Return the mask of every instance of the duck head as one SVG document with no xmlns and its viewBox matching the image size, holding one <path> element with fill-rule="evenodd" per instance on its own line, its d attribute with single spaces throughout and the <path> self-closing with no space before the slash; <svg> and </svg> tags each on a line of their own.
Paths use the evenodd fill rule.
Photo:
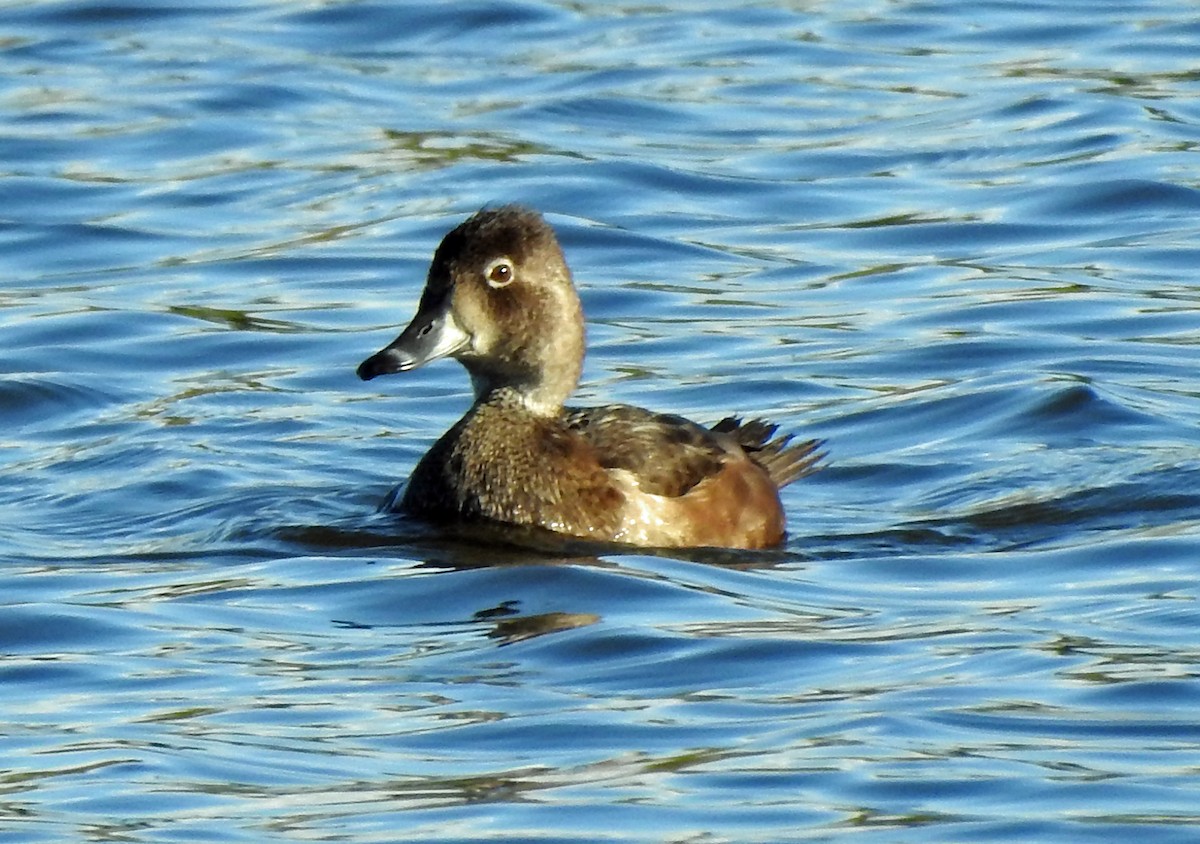
<svg viewBox="0 0 1200 844">
<path fill-rule="evenodd" d="M 478 403 L 506 391 L 536 413 L 555 414 L 578 383 L 584 352 L 584 324 L 580 302 L 564 257 L 553 230 L 537 212 L 517 206 L 481 210 L 446 235 L 434 255 L 415 317 L 392 343 L 362 362 L 356 372 L 365 381 L 380 375 L 405 372 L 446 356 L 458 360 L 469 372 Z"/>
</svg>

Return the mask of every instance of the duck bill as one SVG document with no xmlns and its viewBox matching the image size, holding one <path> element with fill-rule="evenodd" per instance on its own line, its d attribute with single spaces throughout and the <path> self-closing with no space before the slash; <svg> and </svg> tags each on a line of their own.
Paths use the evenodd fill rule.
<svg viewBox="0 0 1200 844">
<path fill-rule="evenodd" d="M 438 359 L 452 355 L 468 346 L 471 337 L 456 323 L 447 303 L 442 306 L 420 310 L 396 340 L 361 363 L 357 369 L 357 375 L 366 382 L 377 376 L 408 371 Z"/>
</svg>

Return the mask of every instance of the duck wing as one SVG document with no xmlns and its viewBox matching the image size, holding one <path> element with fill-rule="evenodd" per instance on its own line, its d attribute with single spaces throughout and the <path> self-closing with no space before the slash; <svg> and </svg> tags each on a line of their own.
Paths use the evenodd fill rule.
<svg viewBox="0 0 1200 844">
<path fill-rule="evenodd" d="M 702 481 L 720 472 L 730 451 L 713 432 L 680 416 L 656 413 L 629 405 L 609 405 L 589 408 L 563 408 L 563 422 L 594 449 L 603 468 L 628 471 L 636 480 L 639 489 L 645 492 L 670 497 L 681 497 Z"/>
</svg>

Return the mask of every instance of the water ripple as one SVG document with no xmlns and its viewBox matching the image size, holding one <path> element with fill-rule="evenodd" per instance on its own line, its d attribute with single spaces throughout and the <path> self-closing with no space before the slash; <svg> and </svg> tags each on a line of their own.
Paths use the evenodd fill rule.
<svg viewBox="0 0 1200 844">
<path fill-rule="evenodd" d="M 0 654 L 3 828 L 23 841 L 206 839 L 502 840 L 1028 840 L 1195 839 L 1198 501 L 1196 331 L 1195 16 L 1188 4 L 575 4 L 498 0 L 424 8 L 375 2 L 309 5 L 68 1 L 7 8 L 0 143 L 0 324 L 5 340 L 0 391 Z M 781 550 L 650 553 L 572 542 L 514 543 L 511 533 L 439 531 L 376 507 L 471 400 L 467 376 L 450 362 L 364 386 L 353 367 L 411 315 L 436 240 L 472 209 L 506 200 L 541 206 L 560 233 L 589 315 L 590 345 L 580 402 L 627 401 L 712 422 L 729 412 L 759 415 L 830 443 L 827 469 L 784 490 L 790 536 Z"/>
</svg>

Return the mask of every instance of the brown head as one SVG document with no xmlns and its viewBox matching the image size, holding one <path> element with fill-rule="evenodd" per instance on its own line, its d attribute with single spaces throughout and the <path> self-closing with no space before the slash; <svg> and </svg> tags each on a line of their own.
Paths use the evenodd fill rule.
<svg viewBox="0 0 1200 844">
<path fill-rule="evenodd" d="M 515 205 L 480 211 L 447 234 L 435 252 L 415 318 L 394 342 L 359 365 L 358 373 L 365 381 L 382 374 L 406 371 L 449 355 L 464 365 L 471 377 L 478 402 L 502 390 L 510 391 L 532 411 L 542 414 L 555 414 L 578 383 L 584 351 L 584 325 L 581 307 L 568 267 L 553 231 L 539 213 Z"/>
</svg>

